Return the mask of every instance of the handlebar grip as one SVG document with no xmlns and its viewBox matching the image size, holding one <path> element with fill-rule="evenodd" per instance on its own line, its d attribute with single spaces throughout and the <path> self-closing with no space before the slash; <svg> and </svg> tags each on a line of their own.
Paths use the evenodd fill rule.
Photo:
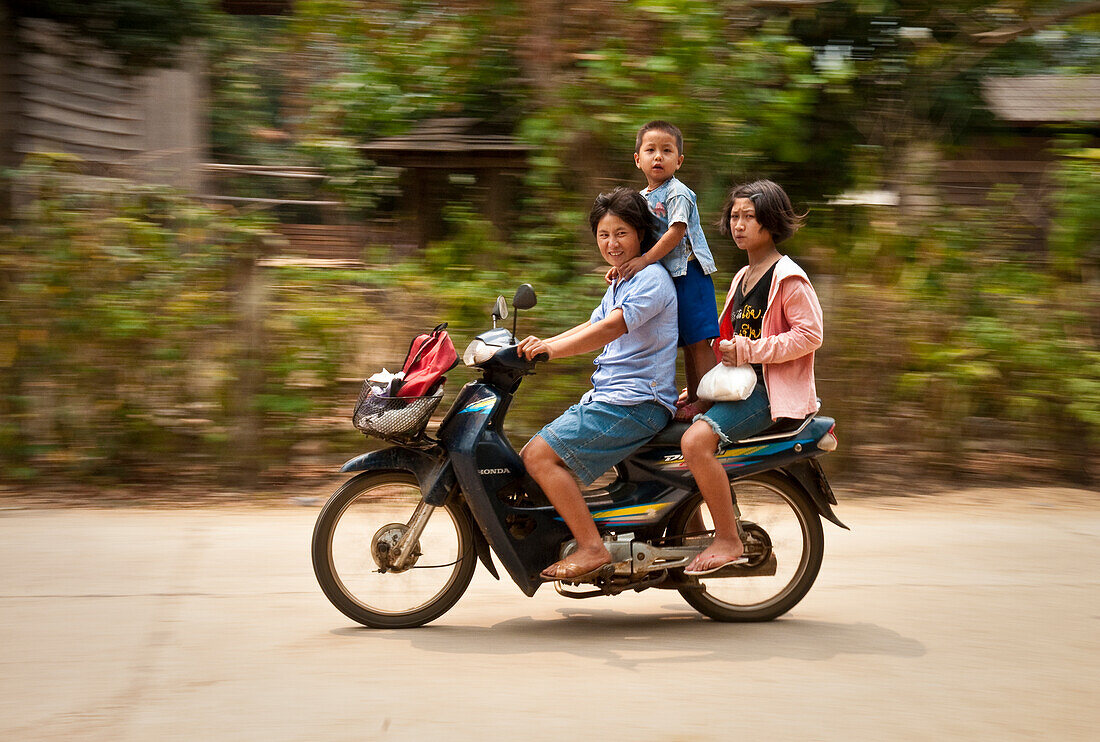
<svg viewBox="0 0 1100 742">
<path fill-rule="evenodd" d="M 536 362 L 547 362 L 550 358 L 548 353 L 543 352 L 536 355 L 532 360 Z"/>
</svg>

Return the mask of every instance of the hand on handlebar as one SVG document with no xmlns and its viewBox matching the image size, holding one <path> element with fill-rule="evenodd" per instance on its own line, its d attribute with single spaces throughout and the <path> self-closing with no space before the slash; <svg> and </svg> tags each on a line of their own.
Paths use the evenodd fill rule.
<svg viewBox="0 0 1100 742">
<path fill-rule="evenodd" d="M 534 336 L 529 336 L 518 343 L 517 353 L 528 360 L 541 361 L 548 361 L 553 355 L 551 348 L 547 342 Z"/>
</svg>

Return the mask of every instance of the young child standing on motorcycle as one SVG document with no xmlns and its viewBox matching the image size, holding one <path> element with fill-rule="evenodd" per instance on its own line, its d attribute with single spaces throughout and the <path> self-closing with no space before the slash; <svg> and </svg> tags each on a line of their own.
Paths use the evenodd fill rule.
<svg viewBox="0 0 1100 742">
<path fill-rule="evenodd" d="M 822 344 L 822 309 L 806 273 L 789 257 L 780 254 L 776 246 L 800 228 L 803 216 L 796 214 L 784 189 L 768 179 L 736 186 L 726 200 L 718 225 L 722 234 L 732 237 L 737 247 L 745 252 L 749 263 L 734 276 L 719 322 L 720 336 L 713 349 L 721 362 L 730 365 L 753 364 L 759 379 L 752 394 L 746 400 L 716 403 L 697 417 L 681 439 L 682 452 L 714 520 L 715 541 L 685 568 L 685 575 L 703 575 L 741 561 L 744 547 L 738 535 L 728 476 L 715 454 L 719 447 L 766 430 L 778 418 L 802 418 L 817 410 L 813 352 Z"/>
<path fill-rule="evenodd" d="M 577 540 L 577 550 L 541 572 L 544 580 L 577 580 L 589 577 L 612 561 L 573 475 L 588 484 L 632 453 L 667 425 L 675 409 L 676 398 L 675 375 L 678 333 L 676 291 L 669 273 L 660 265 L 648 264 L 614 280 L 588 321 L 546 340 L 530 336 L 519 343 L 518 352 L 529 360 L 545 353 L 550 359 L 587 353 L 602 348 L 592 378 L 593 388 L 555 420 L 548 424 L 523 448 L 522 455 L 528 473 L 537 482 Z M 630 189 L 620 188 L 597 197 L 590 214 L 590 224 L 602 257 L 614 269 L 639 258 L 654 244 L 653 221 L 643 197 Z"/>
<path fill-rule="evenodd" d="M 657 243 L 643 255 L 609 271 L 608 280 L 617 275 L 627 279 L 649 264 L 662 263 L 672 275 L 678 300 L 679 332 L 678 344 L 684 348 L 684 362 L 687 385 L 686 392 L 678 402 L 677 420 L 690 420 L 699 410 L 696 405 L 699 380 L 715 363 L 709 343 L 718 336 L 718 320 L 714 297 L 715 290 L 710 274 L 716 271 L 716 266 L 701 226 L 695 193 L 674 176 L 684 161 L 682 132 L 670 122 L 657 120 L 646 123 L 636 134 L 635 164 L 646 177 L 647 187 L 641 192 L 657 222 Z"/>
</svg>

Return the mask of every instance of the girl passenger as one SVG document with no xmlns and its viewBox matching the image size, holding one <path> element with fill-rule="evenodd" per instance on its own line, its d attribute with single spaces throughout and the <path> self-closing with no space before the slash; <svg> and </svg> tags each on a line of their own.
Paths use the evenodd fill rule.
<svg viewBox="0 0 1100 742">
<path fill-rule="evenodd" d="M 686 576 L 706 575 L 728 565 L 744 562 L 728 477 L 716 454 L 720 447 L 761 432 L 781 418 L 803 418 L 818 409 L 814 373 L 814 352 L 822 344 L 822 311 L 816 294 L 805 272 L 790 258 L 779 253 L 776 247 L 800 228 L 804 215 L 796 214 L 784 189 L 768 179 L 736 186 L 727 199 L 717 226 L 747 255 L 748 264 L 735 275 L 719 320 L 720 337 L 713 347 L 720 362 L 729 365 L 752 364 L 759 378 L 753 392 L 746 400 L 715 403 L 696 417 L 681 439 L 683 456 L 714 519 L 715 541 L 685 568 Z"/>
</svg>

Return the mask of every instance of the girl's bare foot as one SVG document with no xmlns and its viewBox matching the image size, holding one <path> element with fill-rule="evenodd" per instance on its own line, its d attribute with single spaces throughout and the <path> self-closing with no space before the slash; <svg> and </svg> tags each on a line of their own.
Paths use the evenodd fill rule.
<svg viewBox="0 0 1100 742">
<path fill-rule="evenodd" d="M 737 563 L 744 555 L 744 546 L 738 537 L 730 539 L 717 539 L 691 562 L 685 569 L 685 575 L 702 574 L 714 571 L 729 564 Z"/>
</svg>

